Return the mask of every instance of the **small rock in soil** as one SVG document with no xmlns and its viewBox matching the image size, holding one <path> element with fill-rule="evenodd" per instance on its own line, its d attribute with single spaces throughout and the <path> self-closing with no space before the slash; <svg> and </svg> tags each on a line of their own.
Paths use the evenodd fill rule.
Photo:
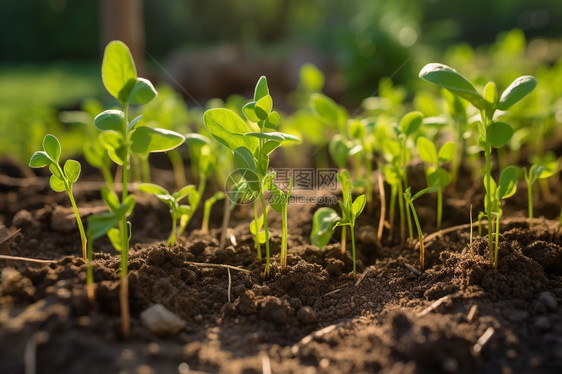
<svg viewBox="0 0 562 374">
<path fill-rule="evenodd" d="M 185 322 L 170 311 L 160 304 L 156 304 L 143 311 L 140 316 L 141 321 L 151 332 L 157 335 L 162 336 L 172 335 L 177 333 L 185 326 Z"/>
<path fill-rule="evenodd" d="M 558 302 L 552 293 L 548 291 L 543 291 L 539 296 L 539 301 L 549 309 L 552 311 L 556 310 L 558 306 Z"/>
<path fill-rule="evenodd" d="M 13 225 L 19 228 L 25 228 L 29 226 L 33 221 L 33 217 L 31 213 L 29 211 L 25 210 L 19 210 L 21 211 L 17 212 L 13 219 Z"/>
<path fill-rule="evenodd" d="M 313 325 L 311 324 L 316 324 L 318 321 L 318 315 L 316 311 L 312 308 L 308 306 L 303 306 L 298 310 L 297 315 L 298 320 L 303 324 L 307 325 L 308 324 Z"/>
<path fill-rule="evenodd" d="M 551 325 L 547 317 L 543 316 L 539 316 L 535 322 L 535 326 L 540 329 L 545 331 L 551 328 Z"/>
<path fill-rule="evenodd" d="M 189 247 L 189 251 L 195 254 L 200 254 L 204 252 L 206 247 L 206 243 L 202 241 L 198 241 L 194 243 Z"/>
<path fill-rule="evenodd" d="M 239 302 L 237 306 L 238 312 L 243 315 L 250 315 L 256 313 L 256 307 L 253 301 L 253 299 L 254 293 L 251 291 L 247 291 L 240 295 Z"/>
</svg>

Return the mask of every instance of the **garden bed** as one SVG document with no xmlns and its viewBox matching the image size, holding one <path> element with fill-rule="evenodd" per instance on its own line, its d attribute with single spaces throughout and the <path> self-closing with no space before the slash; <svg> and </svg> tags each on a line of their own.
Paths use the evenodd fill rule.
<svg viewBox="0 0 562 374">
<path fill-rule="evenodd" d="M 151 196 L 137 195 L 137 206 L 131 218 L 134 227 L 129 260 L 129 297 L 132 320 L 129 340 L 121 339 L 119 303 L 119 256 L 106 239 L 96 242 L 94 256 L 95 303 L 91 306 L 86 295 L 86 262 L 80 258 L 79 233 L 62 194 L 47 193 L 47 184 L 35 183 L 34 179 L 16 178 L 22 187 L 4 186 L 0 195 L 1 220 L 6 227 L 0 237 L 2 254 L 53 261 L 48 263 L 3 260 L 0 290 L 0 339 L 4 341 L 0 372 L 15 373 L 36 367 L 39 373 L 83 372 L 182 372 L 276 373 L 337 372 L 425 373 L 444 372 L 557 372 L 562 370 L 562 238 L 557 221 L 539 218 L 531 232 L 524 217 L 525 199 L 511 201 L 505 209 L 510 212 L 502 222 L 498 269 L 494 269 L 489 260 L 487 239 L 475 236 L 471 252 L 467 249 L 471 231 L 465 226 L 426 241 L 426 271 L 419 272 L 419 253 L 384 235 L 382 248 L 373 244 L 371 228 L 376 227 L 378 214 L 360 216 L 357 226 L 358 274 L 354 279 L 350 252 L 343 257 L 335 240 L 322 250 L 310 245 L 309 238 L 315 204 L 289 204 L 289 235 L 288 270 L 281 273 L 278 267 L 281 230 L 281 215 L 270 215 L 272 264 L 271 276 L 263 278 L 264 264 L 256 259 L 252 236 L 243 209 L 235 210 L 231 227 L 235 241 L 219 249 L 221 209 L 213 210 L 210 233 L 203 235 L 197 229 L 202 221 L 196 215 L 185 235 L 170 249 L 161 241 L 169 234 L 170 218 L 166 207 Z M 186 323 L 179 332 L 167 336 L 156 336 L 141 321 L 141 313 L 154 304 L 161 304 Z M 482 189 L 459 193 L 445 192 L 444 228 L 468 222 L 466 201 L 483 201 Z M 83 217 L 103 207 L 97 192 L 78 181 L 75 192 Z M 434 201 L 421 199 L 417 207 L 427 233 L 432 233 Z M 557 201 L 537 204 L 536 215 L 550 214 L 549 206 L 561 206 L 559 188 L 553 194 Z M 202 264 L 232 265 L 211 267 Z"/>
</svg>

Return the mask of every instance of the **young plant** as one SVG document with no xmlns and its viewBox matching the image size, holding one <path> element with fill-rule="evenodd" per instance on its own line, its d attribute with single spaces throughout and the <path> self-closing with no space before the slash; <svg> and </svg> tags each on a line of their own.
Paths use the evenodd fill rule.
<svg viewBox="0 0 562 374">
<path fill-rule="evenodd" d="M 532 229 L 533 227 L 533 192 L 532 187 L 535 182 L 539 179 L 545 179 L 553 175 L 556 169 L 546 169 L 544 166 L 535 164 L 530 167 L 528 171 L 525 167 L 522 168 L 523 176 L 526 183 L 528 196 L 528 206 L 529 228 Z"/>
<path fill-rule="evenodd" d="M 508 142 L 514 133 L 513 128 L 507 123 L 494 120 L 494 113 L 498 110 L 505 111 L 529 94 L 536 87 L 537 81 L 533 76 L 522 76 L 518 78 L 499 96 L 494 82 L 490 82 L 485 86 L 483 96 L 478 92 L 470 81 L 455 70 L 445 65 L 434 63 L 427 65 L 420 71 L 419 75 L 422 79 L 446 89 L 452 93 L 467 100 L 480 111 L 481 120 L 478 124 L 479 133 L 478 144 L 485 154 L 485 171 L 484 182 L 487 193 L 485 202 L 486 216 L 488 220 L 488 242 L 491 261 L 497 266 L 497 241 L 495 251 L 492 250 L 493 220 L 492 216 L 496 216 L 499 223 L 500 212 L 493 210 L 496 205 L 492 200 L 494 195 L 492 190 L 491 161 L 492 148 L 500 148 Z"/>
<path fill-rule="evenodd" d="M 100 138 L 101 143 L 107 150 L 111 159 L 117 164 L 122 166 L 122 188 L 121 205 L 125 204 L 130 201 L 127 187 L 131 153 L 143 159 L 147 159 L 149 153 L 166 151 L 175 148 L 184 142 L 184 137 L 176 132 L 139 125 L 142 115 L 130 120 L 128 114 L 130 105 L 146 104 L 158 95 L 151 82 L 145 79 L 137 77 L 136 69 L 128 47 L 122 41 L 112 41 L 106 47 L 104 53 L 101 72 L 104 85 L 107 90 L 119 103 L 121 110 L 107 110 L 95 117 L 94 122 L 95 127 L 102 131 Z M 121 253 L 121 281 L 120 300 L 123 337 L 127 338 L 130 330 L 128 296 L 128 254 L 131 231 L 126 214 L 122 214 L 116 228 L 107 231 L 112 243 Z M 127 203 L 127 207 L 135 204 Z M 112 207 L 108 205 L 112 212 Z M 116 204 L 112 202 L 115 208 Z"/>
<path fill-rule="evenodd" d="M 403 191 L 409 187 L 407 171 L 408 163 L 411 156 L 410 153 L 408 143 L 408 139 L 419 129 L 423 122 L 423 114 L 420 112 L 410 112 L 403 116 L 398 125 L 395 125 L 394 129 L 398 137 L 400 149 L 399 154 L 400 176 L 402 180 L 399 189 L 399 193 L 398 197 L 401 215 L 401 233 L 403 233 L 404 219 L 405 215 L 408 224 L 409 244 L 411 246 L 413 242 L 413 233 L 412 224 L 409 211 L 409 205 L 404 203 L 403 196 Z"/>
<path fill-rule="evenodd" d="M 353 275 L 356 276 L 356 252 L 354 231 L 356 220 L 365 208 L 366 202 L 366 197 L 364 194 L 359 196 L 352 202 L 351 189 L 351 183 L 348 171 L 344 169 L 337 175 L 338 179 L 342 186 L 342 202 L 338 201 L 342 212 L 342 218 L 335 224 L 342 227 L 342 251 L 345 252 L 345 227 L 348 226 L 350 227 L 352 245 L 353 267 Z"/>
<path fill-rule="evenodd" d="M 209 198 L 205 201 L 204 206 L 204 211 L 201 229 L 201 232 L 205 234 L 208 233 L 209 229 L 209 222 L 211 210 L 212 207 L 217 201 L 225 199 L 226 196 L 224 192 L 220 191 L 217 191 Z"/>
<path fill-rule="evenodd" d="M 33 168 L 39 168 L 48 166 L 52 174 L 49 181 L 52 189 L 57 192 L 66 191 L 68 195 L 75 214 L 76 221 L 80 232 L 83 258 L 87 260 L 87 240 L 81 218 L 73 195 L 72 188 L 73 184 L 77 181 L 81 171 L 81 166 L 79 162 L 71 159 L 67 160 L 62 169 L 59 163 L 61 151 L 61 147 L 57 138 L 54 135 L 48 134 L 44 137 L 43 144 L 43 151 L 38 151 L 33 154 L 28 165 Z"/>
<path fill-rule="evenodd" d="M 451 161 L 455 155 L 456 145 L 451 142 L 447 142 L 440 148 L 438 152 L 433 142 L 424 137 L 419 137 L 416 144 L 418 154 L 423 161 L 430 165 L 429 166 L 426 171 L 426 176 L 428 185 L 437 188 L 437 218 L 436 227 L 438 231 L 441 226 L 442 219 L 443 189 L 448 186 L 451 181 L 450 173 L 442 167 L 442 164 Z"/>
<path fill-rule="evenodd" d="M 248 187 L 258 198 L 262 208 L 262 217 L 258 220 L 257 209 L 258 200 L 254 200 L 254 216 L 253 229 L 256 233 L 256 250 L 258 258 L 261 258 L 261 243 L 258 226 L 259 220 L 263 220 L 266 251 L 266 264 L 264 274 L 269 276 L 270 260 L 268 227 L 267 218 L 267 207 L 264 196 L 265 189 L 268 185 L 266 179 L 269 163 L 269 155 L 279 146 L 289 141 L 299 141 L 294 136 L 278 132 L 267 132 L 275 129 L 280 119 L 278 112 L 272 111 L 273 105 L 272 98 L 269 94 L 266 77 L 262 76 L 257 82 L 254 94 L 254 100 L 243 106 L 243 111 L 246 117 L 250 122 L 255 123 L 252 127 L 234 112 L 223 108 L 209 109 L 204 114 L 204 123 L 209 133 L 218 141 L 233 151 L 235 167 L 244 175 Z"/>
<path fill-rule="evenodd" d="M 422 272 L 424 269 L 424 238 L 416 211 L 413 203 L 417 198 L 421 196 L 425 193 L 435 188 L 436 187 L 429 187 L 420 191 L 413 196 L 411 194 L 411 189 L 412 188 L 408 187 L 403 194 L 404 195 L 405 203 L 410 207 L 418 233 L 418 238 L 420 246 L 420 267 Z"/>
<path fill-rule="evenodd" d="M 182 217 L 188 215 L 192 215 L 193 208 L 191 204 L 193 202 L 189 199 L 190 205 L 183 205 L 179 202 L 186 197 L 189 197 L 196 192 L 195 185 L 189 185 L 184 187 L 180 190 L 172 194 L 171 194 L 164 188 L 155 184 L 147 183 L 143 183 L 137 186 L 138 190 L 149 194 L 153 194 L 161 201 L 169 207 L 172 220 L 172 228 L 170 236 L 167 240 L 166 245 L 170 247 L 174 245 L 178 236 L 178 221 L 181 221 Z"/>
<path fill-rule="evenodd" d="M 316 246 L 321 249 L 329 242 L 332 237 L 335 230 L 335 225 L 341 218 L 334 209 L 327 207 L 321 207 L 314 213 L 313 218 L 312 230 L 310 236 L 311 244 Z"/>
<path fill-rule="evenodd" d="M 269 203 L 273 210 L 282 214 L 282 237 L 280 255 L 280 265 L 281 271 L 286 270 L 287 264 L 287 253 L 288 249 L 287 236 L 287 213 L 288 205 L 292 190 L 293 184 L 294 183 L 291 177 L 287 192 L 284 192 L 277 187 L 273 181 L 269 184 L 268 189 L 272 194 L 269 199 Z"/>
</svg>

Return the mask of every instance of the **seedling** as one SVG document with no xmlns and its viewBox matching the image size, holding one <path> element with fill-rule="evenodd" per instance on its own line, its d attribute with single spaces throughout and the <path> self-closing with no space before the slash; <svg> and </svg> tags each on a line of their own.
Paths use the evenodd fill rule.
<svg viewBox="0 0 562 374">
<path fill-rule="evenodd" d="M 341 218 L 334 209 L 327 207 L 321 207 L 314 213 L 313 220 L 312 229 L 310 237 L 311 243 L 321 249 L 329 242 L 334 232 L 336 224 Z"/>
<path fill-rule="evenodd" d="M 411 246 L 413 242 L 413 233 L 412 224 L 409 211 L 410 208 L 408 204 L 404 204 L 403 197 L 403 189 L 407 189 L 409 186 L 407 172 L 408 163 L 411 156 L 409 150 L 408 143 L 408 138 L 414 134 L 419 129 L 423 122 L 423 114 L 420 112 L 410 112 L 403 116 L 398 125 L 394 127 L 395 131 L 398 136 L 400 149 L 399 154 L 399 162 L 401 171 L 400 176 L 402 180 L 402 185 L 399 186 L 399 196 L 398 194 L 401 216 L 401 233 L 403 233 L 404 217 L 405 216 L 408 224 L 409 244 Z"/>
<path fill-rule="evenodd" d="M 345 252 L 345 227 L 348 226 L 350 227 L 352 246 L 353 266 L 353 275 L 356 276 L 356 253 L 354 231 L 356 220 L 363 210 L 366 204 L 366 197 L 364 194 L 359 196 L 352 202 L 350 177 L 348 171 L 344 169 L 338 175 L 338 179 L 342 186 L 342 202 L 338 201 L 342 212 L 342 218 L 335 224 L 342 227 L 342 251 Z"/>
<path fill-rule="evenodd" d="M 541 178 L 548 178 L 551 174 L 545 173 L 545 167 L 541 166 L 535 164 L 530 167 L 528 171 L 524 166 L 522 169 L 523 176 L 526 183 L 528 196 L 528 207 L 529 227 L 532 231 L 533 221 L 533 192 L 532 187 L 535 182 L 536 181 Z"/>
<path fill-rule="evenodd" d="M 422 272 L 424 269 L 424 238 L 416 211 L 413 203 L 417 198 L 421 196 L 425 193 L 436 188 L 434 187 L 429 187 L 425 189 L 418 191 L 413 197 L 411 194 L 411 189 L 412 188 L 408 187 L 403 194 L 406 204 L 410 207 L 418 233 L 418 238 L 420 246 L 420 267 Z"/>
<path fill-rule="evenodd" d="M 264 274 L 269 276 L 270 260 L 268 227 L 267 218 L 267 208 L 264 197 L 264 193 L 267 186 L 266 176 L 269 165 L 269 155 L 279 146 L 289 141 L 300 141 L 295 136 L 278 132 L 266 132 L 276 128 L 280 119 L 278 112 L 272 111 L 273 105 L 272 98 L 269 94 L 266 77 L 262 76 L 257 82 L 254 94 L 254 100 L 243 106 L 243 112 L 249 121 L 257 124 L 257 129 L 250 126 L 231 110 L 220 108 L 207 110 L 204 115 L 204 123 L 209 133 L 218 141 L 233 151 L 235 167 L 243 174 L 247 182 L 247 186 L 259 199 L 262 209 L 262 216 L 258 220 L 257 211 L 257 198 L 254 202 L 254 218 L 253 229 L 256 233 L 255 240 L 257 256 L 261 258 L 261 245 L 259 221 L 263 221 L 266 251 L 266 265 Z"/>
<path fill-rule="evenodd" d="M 178 236 L 178 227 L 177 223 L 185 216 L 190 215 L 191 217 L 193 208 L 191 204 L 192 202 L 190 197 L 196 192 L 195 185 L 189 185 L 184 187 L 180 190 L 172 194 L 171 194 L 164 188 L 155 184 L 147 183 L 143 183 L 138 186 L 138 190 L 149 194 L 153 194 L 161 201 L 169 207 L 172 220 L 172 229 L 169 237 L 167 240 L 166 245 L 170 247 L 174 245 Z M 183 205 L 179 202 L 186 197 L 188 197 L 190 204 L 188 205 Z"/>
<path fill-rule="evenodd" d="M 43 144 L 43 151 L 38 151 L 33 154 L 28 165 L 33 168 L 39 168 L 48 166 L 52 174 L 49 181 L 52 189 L 57 192 L 67 191 L 70 201 L 74 211 L 81 238 L 82 246 L 82 254 L 84 259 L 87 260 L 87 240 L 81 218 L 73 195 L 72 188 L 73 184 L 77 181 L 81 171 L 81 166 L 79 162 L 71 159 L 67 160 L 62 169 L 59 163 L 61 151 L 61 147 L 57 138 L 54 135 L 48 134 L 44 137 Z"/>
<path fill-rule="evenodd" d="M 288 205 L 292 190 L 293 184 L 292 178 L 290 178 L 289 186 L 287 192 L 282 192 L 273 182 L 273 181 L 269 184 L 268 189 L 272 194 L 269 199 L 269 203 L 272 208 L 276 211 L 282 213 L 282 237 L 280 255 L 280 265 L 281 271 L 286 270 L 287 264 L 287 253 L 288 249 L 287 236 L 287 213 Z"/>
<path fill-rule="evenodd" d="M 158 95 L 150 81 L 137 77 L 136 69 L 128 47 L 122 41 L 112 41 L 105 48 L 102 65 L 102 78 L 105 88 L 119 103 L 122 110 L 108 110 L 101 113 L 94 119 L 94 126 L 102 131 L 100 138 L 101 143 L 107 150 L 111 159 L 117 164 L 122 166 L 122 190 L 121 205 L 133 206 L 128 197 L 127 183 L 131 152 L 143 159 L 148 159 L 149 153 L 166 151 L 175 148 L 184 142 L 184 137 L 176 132 L 139 125 L 142 115 L 129 121 L 128 114 L 130 105 L 146 104 Z M 129 319 L 127 269 L 129 242 L 131 231 L 126 214 L 120 214 L 121 219 L 116 228 L 106 231 L 112 243 L 121 253 L 121 289 L 120 296 L 122 327 L 123 337 L 128 338 L 130 326 Z M 112 212 L 118 205 L 112 202 L 113 208 L 108 205 Z"/>
<path fill-rule="evenodd" d="M 481 119 L 478 123 L 479 133 L 478 145 L 485 151 L 485 171 L 484 182 L 487 193 L 485 203 L 486 215 L 488 219 L 488 242 L 491 261 L 497 266 L 497 237 L 496 241 L 496 249 L 492 251 L 493 218 L 492 213 L 496 215 L 498 223 L 501 213 L 493 210 L 495 205 L 492 200 L 494 195 L 492 187 L 493 180 L 491 174 L 491 158 L 492 148 L 500 148 L 508 142 L 514 133 L 513 128 L 507 123 L 494 120 L 494 113 L 498 110 L 505 111 L 525 97 L 535 88 L 537 83 L 535 78 L 531 76 L 522 76 L 518 78 L 499 96 L 494 82 L 490 82 L 485 86 L 483 95 L 479 94 L 471 82 L 455 70 L 445 65 L 433 63 L 427 65 L 420 71 L 419 75 L 422 79 L 442 87 L 467 100 L 480 111 Z"/>
<path fill-rule="evenodd" d="M 208 233 L 209 229 L 209 220 L 212 206 L 218 201 L 224 199 L 225 199 L 225 193 L 221 191 L 216 191 L 213 196 L 206 200 L 204 204 L 204 212 L 202 224 L 201 228 L 201 232 L 205 234 Z"/>
<path fill-rule="evenodd" d="M 429 164 L 429 166 L 426 171 L 426 176 L 429 186 L 436 187 L 437 189 L 437 219 L 436 226 L 438 231 L 440 229 L 442 220 L 443 190 L 451 181 L 450 173 L 440 165 L 444 164 L 452 160 L 455 154 L 456 146 L 454 143 L 450 142 L 445 143 L 437 152 L 435 145 L 431 141 L 424 137 L 419 137 L 417 140 L 417 148 L 418 154 L 423 161 Z"/>
</svg>

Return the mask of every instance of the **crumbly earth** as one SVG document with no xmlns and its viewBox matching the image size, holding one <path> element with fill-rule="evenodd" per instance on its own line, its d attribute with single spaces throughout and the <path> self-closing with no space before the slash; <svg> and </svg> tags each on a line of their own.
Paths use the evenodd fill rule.
<svg viewBox="0 0 562 374">
<path fill-rule="evenodd" d="M 314 205 L 293 205 L 289 211 L 289 243 L 288 270 L 279 271 L 280 217 L 272 212 L 272 275 L 263 278 L 264 263 L 257 259 L 244 208 L 236 211 L 231 225 L 236 242 L 220 248 L 221 203 L 214 208 L 211 234 L 199 233 L 200 218 L 195 217 L 190 233 L 170 249 L 163 244 L 170 224 L 166 209 L 153 198 L 140 196 L 133 218 L 134 233 L 129 262 L 129 296 L 132 320 L 130 339 L 121 339 L 119 307 L 119 257 L 104 238 L 95 243 L 95 305 L 89 305 L 85 286 L 86 264 L 79 256 L 79 238 L 63 196 L 30 186 L 8 188 L 0 192 L 0 211 L 5 228 L 0 234 L 0 242 L 16 229 L 22 230 L 1 244 L 0 253 L 55 261 L 47 265 L 16 261 L 1 261 L 0 304 L 0 373 L 19 373 L 36 368 L 39 373 L 97 373 L 102 372 L 157 373 L 179 372 L 276 373 L 539 373 L 562 372 L 562 237 L 555 221 L 540 218 L 531 232 L 523 219 L 504 219 L 501 229 L 499 263 L 496 270 L 489 263 L 487 239 L 474 236 L 472 246 L 468 251 L 469 229 L 459 229 L 427 241 L 425 257 L 426 269 L 419 273 L 419 252 L 390 238 L 387 228 L 381 248 L 373 243 L 373 228 L 378 221 L 377 205 L 372 215 L 365 214 L 358 222 L 358 276 L 352 277 L 351 244 L 343 257 L 336 239 L 322 250 L 308 244 Z M 140 313 L 159 302 L 186 322 L 180 333 L 165 337 L 153 335 L 140 321 Z M 462 196 L 447 194 L 445 227 L 467 222 L 468 212 Z M 84 214 L 99 211 L 102 205 L 95 191 L 76 189 Z M 421 199 L 418 208 L 427 233 L 432 231 L 434 199 Z M 228 264 L 240 269 L 204 267 L 196 263 Z M 475 191 L 472 201 L 481 199 Z"/>
</svg>

